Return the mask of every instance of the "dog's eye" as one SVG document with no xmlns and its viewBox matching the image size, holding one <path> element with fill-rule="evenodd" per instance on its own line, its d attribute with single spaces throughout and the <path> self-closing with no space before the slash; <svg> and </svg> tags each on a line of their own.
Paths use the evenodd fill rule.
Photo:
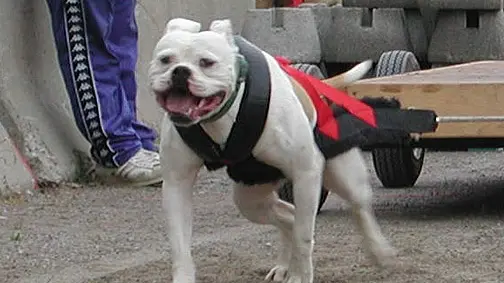
<svg viewBox="0 0 504 283">
<path fill-rule="evenodd" d="M 216 62 L 210 59 L 203 58 L 201 59 L 200 60 L 199 65 L 204 68 L 208 68 L 214 65 L 215 63 Z"/>
<path fill-rule="evenodd" d="M 163 56 L 159 58 L 159 60 L 162 64 L 166 65 L 170 63 L 171 61 L 171 57 L 169 56 Z"/>
</svg>

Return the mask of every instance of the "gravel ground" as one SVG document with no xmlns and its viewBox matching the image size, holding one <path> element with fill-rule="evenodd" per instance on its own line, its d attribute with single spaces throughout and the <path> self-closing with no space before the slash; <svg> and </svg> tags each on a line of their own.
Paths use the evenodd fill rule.
<svg viewBox="0 0 504 283">
<path fill-rule="evenodd" d="M 346 205 L 336 195 L 331 195 L 317 219 L 315 254 L 315 282 L 504 282 L 504 225 L 502 221 L 504 186 L 502 152 L 435 152 L 427 154 L 423 173 L 414 189 L 383 189 L 374 174 L 369 154 L 367 158 L 375 191 L 375 210 L 382 229 L 399 252 L 399 264 L 393 268 L 379 269 L 369 263 L 361 248 L 360 239 Z M 0 202 L 0 282 L 44 282 L 87 283 L 170 282 L 169 253 L 160 204 L 160 188 L 135 189 L 92 186 L 63 186 L 27 198 Z M 273 262 L 277 244 L 276 232 L 270 227 L 253 225 L 239 215 L 231 201 L 230 184 L 220 172 L 212 173 L 202 172 L 195 198 L 196 206 L 194 226 L 194 254 L 198 270 L 198 282 L 261 282 Z"/>
</svg>

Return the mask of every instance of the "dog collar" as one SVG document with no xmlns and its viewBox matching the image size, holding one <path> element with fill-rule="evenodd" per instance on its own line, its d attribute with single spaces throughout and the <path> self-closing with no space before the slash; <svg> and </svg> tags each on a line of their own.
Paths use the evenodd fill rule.
<svg viewBox="0 0 504 283">
<path fill-rule="evenodd" d="M 215 121 L 222 117 L 226 113 L 227 113 L 235 101 L 240 89 L 241 84 L 245 82 L 248 70 L 248 63 L 245 59 L 241 54 L 237 54 L 236 59 L 237 81 L 235 86 L 235 90 L 231 94 L 229 98 L 224 104 L 220 110 L 207 118 L 200 122 L 210 122 Z"/>
</svg>

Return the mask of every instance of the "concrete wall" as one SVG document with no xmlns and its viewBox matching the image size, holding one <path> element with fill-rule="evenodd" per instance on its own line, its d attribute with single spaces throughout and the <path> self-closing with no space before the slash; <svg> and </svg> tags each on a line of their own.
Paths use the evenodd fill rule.
<svg viewBox="0 0 504 283">
<path fill-rule="evenodd" d="M 57 65 L 50 27 L 49 19 L 46 13 L 45 1 L 39 0 L 18 0 L 16 1 L 3 1 L 0 5 L 0 21 L 2 25 L 0 36 L 0 102 L 1 112 L 0 121 L 7 130 L 11 138 L 20 150 L 27 158 L 42 181 L 51 181 L 58 182 L 72 177 L 75 173 L 76 163 L 72 153 L 74 149 L 87 150 L 74 125 L 71 117 L 70 106 Z"/>
<path fill-rule="evenodd" d="M 20 157 L 17 161 L 22 162 L 21 155 L 25 157 L 39 181 L 43 183 L 73 180 L 79 172 L 79 152 L 87 154 L 89 147 L 76 128 L 68 99 L 58 67 L 48 11 L 45 0 L 18 0 L 14 1 L 1 1 L 0 6 L 0 21 L 2 25 L 0 36 L 0 128 L 5 128 L 6 132 L 0 131 L 0 139 L 12 141 L 9 145 L 1 148 L 0 163 L 2 162 L 2 155 Z M 140 56 L 137 68 L 139 89 L 138 99 L 140 119 L 159 130 L 161 112 L 155 104 L 146 84 L 146 73 L 152 50 L 168 20 L 174 17 L 185 17 L 200 21 L 206 28 L 213 18 L 231 18 L 235 24 L 235 31 L 240 32 L 247 9 L 254 7 L 254 0 L 179 0 L 139 0 L 136 12 L 140 36 L 139 46 Z M 5 194 L 9 191 L 24 191 L 33 185 L 29 170 L 3 170 L 0 165 L 0 180 L 10 180 L 9 186 L 0 182 L 0 194 Z M 15 153 L 17 147 L 22 155 Z"/>
</svg>

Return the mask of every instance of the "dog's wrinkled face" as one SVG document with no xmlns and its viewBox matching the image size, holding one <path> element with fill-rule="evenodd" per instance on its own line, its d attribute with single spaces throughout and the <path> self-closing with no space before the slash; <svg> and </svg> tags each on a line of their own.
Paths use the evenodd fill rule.
<svg viewBox="0 0 504 283">
<path fill-rule="evenodd" d="M 235 85 L 237 78 L 235 62 L 238 49 L 234 43 L 231 24 L 229 20 L 220 20 L 212 22 L 209 31 L 200 31 L 201 26 L 199 23 L 184 19 L 177 18 L 170 21 L 167 25 L 165 33 L 156 45 L 149 71 L 150 86 L 153 91 L 160 106 L 167 112 L 174 123 L 181 126 L 189 126 L 195 124 L 219 111 L 235 89 Z"/>
</svg>

